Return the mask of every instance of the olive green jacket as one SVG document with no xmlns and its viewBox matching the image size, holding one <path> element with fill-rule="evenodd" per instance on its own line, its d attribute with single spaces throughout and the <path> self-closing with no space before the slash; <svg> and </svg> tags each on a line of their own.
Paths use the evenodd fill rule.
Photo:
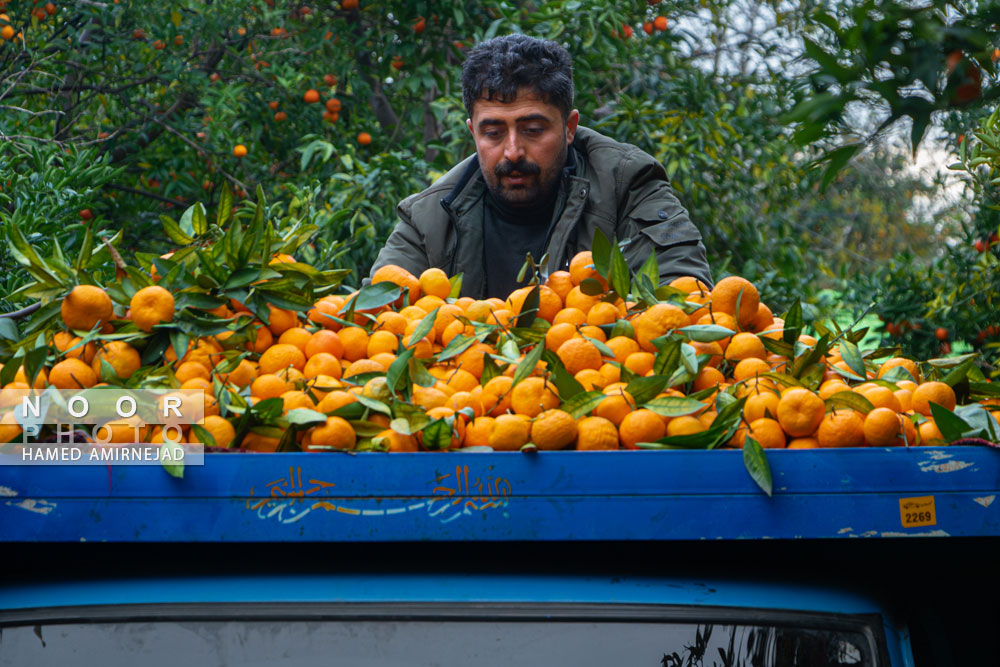
<svg viewBox="0 0 1000 667">
<path fill-rule="evenodd" d="M 618 240 L 630 268 L 636 272 L 654 250 L 657 255 L 661 285 L 680 276 L 692 275 L 711 285 L 712 280 L 701 235 L 671 189 L 662 165 L 639 148 L 610 139 L 590 129 L 579 126 L 572 145 L 577 150 L 576 174 L 562 179 L 556 212 L 562 211 L 550 235 L 546 273 L 565 268 L 576 253 L 590 249 L 595 229 L 600 229 L 607 238 Z M 428 268 L 437 267 L 452 275 L 463 273 L 461 296 L 479 298 L 508 296 L 485 294 L 484 255 L 483 227 L 485 214 L 484 196 L 487 187 L 475 154 L 464 160 L 427 189 L 404 199 L 398 206 L 399 221 L 377 258 L 371 272 L 384 265 L 395 264 L 418 276 Z"/>
</svg>

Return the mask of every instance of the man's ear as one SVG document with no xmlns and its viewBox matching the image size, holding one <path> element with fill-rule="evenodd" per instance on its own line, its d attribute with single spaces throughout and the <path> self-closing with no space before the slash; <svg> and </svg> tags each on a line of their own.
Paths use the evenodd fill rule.
<svg viewBox="0 0 1000 667">
<path fill-rule="evenodd" d="M 579 114 L 578 110 L 574 109 L 570 113 L 567 119 L 566 124 L 567 145 L 571 144 L 574 140 L 579 121 Z"/>
<path fill-rule="evenodd" d="M 474 137 L 474 133 L 471 119 L 467 119 L 466 122 L 468 128 L 470 132 Z"/>
</svg>

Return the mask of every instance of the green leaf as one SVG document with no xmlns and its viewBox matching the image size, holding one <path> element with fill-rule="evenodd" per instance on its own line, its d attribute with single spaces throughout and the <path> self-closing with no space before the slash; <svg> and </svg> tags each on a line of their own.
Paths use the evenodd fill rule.
<svg viewBox="0 0 1000 667">
<path fill-rule="evenodd" d="M 642 407 L 650 410 L 663 417 L 677 417 L 689 415 L 704 409 L 705 404 L 697 400 L 687 397 L 673 396 L 656 398 L 645 403 Z"/>
<path fill-rule="evenodd" d="M 743 460 L 746 469 L 756 484 L 770 497 L 773 492 L 773 484 L 772 475 L 766 455 L 763 449 L 755 439 L 748 435 L 743 448 Z"/>
<path fill-rule="evenodd" d="M 821 191 L 825 191 L 827 187 L 833 180 L 842 167 L 855 155 L 860 151 L 864 144 L 860 142 L 839 147 L 831 151 L 824 156 L 821 161 L 828 163 L 821 180 Z"/>
<path fill-rule="evenodd" d="M 588 296 L 597 296 L 605 294 L 605 289 L 601 282 L 596 279 L 591 277 L 592 278 L 586 278 L 581 282 L 579 286 L 582 293 Z"/>
<path fill-rule="evenodd" d="M 418 358 L 411 358 L 409 365 L 409 374 L 414 384 L 423 387 L 431 387 L 437 382 L 437 378 L 431 375 L 424 365 Z"/>
<path fill-rule="evenodd" d="M 192 227 L 196 236 L 201 236 L 207 234 L 208 230 L 207 214 L 204 206 L 200 201 L 191 207 L 192 212 L 191 219 Z"/>
<path fill-rule="evenodd" d="M 401 296 L 401 289 L 396 285 L 390 282 L 379 282 L 381 283 L 370 284 L 362 288 L 352 300 L 354 311 L 362 311 L 376 309 L 394 302 Z"/>
<path fill-rule="evenodd" d="M 628 265 L 622 252 L 619 246 L 616 244 L 612 246 L 611 265 L 611 275 L 609 281 L 620 297 L 625 298 L 629 295 L 630 273 Z"/>
<path fill-rule="evenodd" d="M 867 372 L 860 351 L 856 345 L 845 339 L 840 342 L 840 350 L 843 359 L 851 370 L 858 376 L 857 379 L 862 380 L 867 377 Z"/>
<path fill-rule="evenodd" d="M 220 229 L 228 222 L 232 212 L 233 200 L 233 194 L 230 186 L 228 180 L 224 180 L 220 193 L 220 198 L 217 206 L 216 217 L 216 224 Z"/>
<path fill-rule="evenodd" d="M 690 325 L 676 330 L 688 336 L 690 340 L 704 343 L 718 341 L 733 336 L 736 332 L 724 327 L 717 325 Z"/>
<path fill-rule="evenodd" d="M 654 375 L 652 376 L 643 376 L 634 378 L 626 387 L 625 391 L 632 396 L 637 406 L 642 406 L 646 403 L 654 399 L 667 385 L 669 378 L 665 376 Z"/>
<path fill-rule="evenodd" d="M 558 408 L 570 414 L 574 419 L 578 419 L 589 413 L 599 405 L 606 397 L 603 393 L 596 391 L 590 391 L 577 394 L 568 400 L 562 402 Z"/>
<path fill-rule="evenodd" d="M 556 388 L 558 394 L 563 401 L 567 400 L 585 391 L 584 387 L 575 378 L 566 368 L 558 356 L 549 349 L 543 350 L 542 358 L 546 363 L 546 367 L 550 375 L 549 376 Z"/>
<path fill-rule="evenodd" d="M 532 351 L 525 355 L 524 359 L 518 364 L 514 374 L 512 388 L 518 384 L 532 373 L 537 365 L 545 348 L 543 344 L 536 344 Z"/>
<path fill-rule="evenodd" d="M 406 345 L 408 347 L 412 347 L 429 333 L 433 328 L 434 324 L 439 308 L 438 306 L 425 317 L 421 319 L 419 324 L 414 331 Z"/>
<path fill-rule="evenodd" d="M 16 324 L 12 318 L 0 318 L 0 338 L 1 338 L 11 341 L 20 341 L 20 336 Z"/>
<path fill-rule="evenodd" d="M 790 345 L 794 345 L 798 339 L 804 326 L 802 309 L 800 300 L 796 300 L 784 317 L 785 327 L 782 338 L 784 342 Z M 789 357 L 793 355 L 788 354 Z"/>
<path fill-rule="evenodd" d="M 974 357 L 965 361 L 954 368 L 946 374 L 942 381 L 952 387 L 954 387 L 967 379 L 968 374 L 972 367 L 975 361 Z"/>
<path fill-rule="evenodd" d="M 392 412 L 388 405 L 375 399 L 365 396 L 359 393 L 356 397 L 356 401 L 370 410 L 381 413 L 392 418 Z"/>
<path fill-rule="evenodd" d="M 502 374 L 502 369 L 497 364 L 491 355 L 484 355 L 484 366 L 481 378 L 481 385 L 485 385 L 490 380 Z"/>
<path fill-rule="evenodd" d="M 256 281 L 260 278 L 261 270 L 254 268 L 243 268 L 237 270 L 230 274 L 222 288 L 224 290 L 235 289 L 247 286 Z"/>
<path fill-rule="evenodd" d="M 521 328 L 530 326 L 535 320 L 538 310 L 540 302 L 540 285 L 535 285 L 525 298 L 521 311 L 516 320 L 515 326 Z"/>
<path fill-rule="evenodd" d="M 838 408 L 844 408 L 854 410 L 866 415 L 875 408 L 866 397 L 853 391 L 842 391 L 836 393 L 824 400 L 827 410 Z"/>
<path fill-rule="evenodd" d="M 681 341 L 673 338 L 665 342 L 659 349 L 655 359 L 653 368 L 654 374 L 662 376 L 669 377 L 677 370 L 681 361 Z"/>
<path fill-rule="evenodd" d="M 774 354 L 790 358 L 794 356 L 794 345 L 783 340 L 777 340 L 764 336 L 758 336 L 764 345 L 766 350 Z"/>
<path fill-rule="evenodd" d="M 647 277 L 654 292 L 660 281 L 658 261 L 655 252 L 651 251 L 649 256 L 640 268 L 636 276 L 637 282 L 641 282 L 643 276 Z M 655 301 L 655 294 L 653 294 L 654 299 Z"/>
<path fill-rule="evenodd" d="M 85 235 L 77 259 L 73 267 L 78 271 L 85 268 L 92 255 L 95 244 L 95 238 L 90 226 L 85 227 Z"/>
<path fill-rule="evenodd" d="M 394 392 L 399 388 L 408 388 L 410 383 L 409 372 L 408 373 L 410 359 L 414 356 L 414 348 L 407 348 L 394 359 L 389 368 L 386 375 L 387 384 L 389 389 Z"/>
<path fill-rule="evenodd" d="M 173 477 L 180 479 L 184 477 L 184 464 L 183 455 L 184 449 L 179 445 L 175 443 L 164 442 L 159 449 L 159 459 L 164 470 Z M 163 459 L 170 458 L 169 462 Z"/>
<path fill-rule="evenodd" d="M 595 231 L 592 244 L 592 257 L 596 272 L 604 278 L 608 280 L 611 266 L 611 260 L 612 244 L 599 228 L 595 228 Z"/>
<path fill-rule="evenodd" d="M 459 273 L 450 277 L 451 290 L 448 298 L 460 298 L 464 273 Z"/>
<path fill-rule="evenodd" d="M 968 431 L 972 430 L 972 426 L 951 411 L 936 403 L 930 401 L 929 405 L 931 413 L 935 423 L 946 441 L 952 442 L 963 438 Z"/>
<path fill-rule="evenodd" d="M 445 419 L 435 419 L 427 424 L 421 431 L 422 435 L 422 443 L 425 448 L 431 450 L 444 450 L 450 448 L 452 437 L 452 425 Z"/>
<path fill-rule="evenodd" d="M 287 413 L 287 419 L 290 424 L 300 426 L 307 426 L 320 423 L 326 423 L 327 417 L 322 413 L 314 410 L 303 408 L 295 408 Z M 357 398 L 361 398 L 359 395 Z"/>
</svg>

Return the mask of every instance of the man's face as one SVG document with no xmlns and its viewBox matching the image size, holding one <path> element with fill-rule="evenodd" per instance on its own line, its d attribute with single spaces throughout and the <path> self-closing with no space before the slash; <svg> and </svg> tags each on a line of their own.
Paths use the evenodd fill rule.
<svg viewBox="0 0 1000 667">
<path fill-rule="evenodd" d="M 565 162 L 567 149 L 574 139 L 579 117 L 578 111 L 573 109 L 565 123 L 558 108 L 545 102 L 531 90 L 523 89 L 514 102 L 504 103 L 479 98 L 473 108 L 473 117 L 467 120 L 467 124 L 474 137 L 481 169 L 487 184 L 494 196 L 511 206 L 530 207 L 544 202 L 556 185 Z"/>
</svg>

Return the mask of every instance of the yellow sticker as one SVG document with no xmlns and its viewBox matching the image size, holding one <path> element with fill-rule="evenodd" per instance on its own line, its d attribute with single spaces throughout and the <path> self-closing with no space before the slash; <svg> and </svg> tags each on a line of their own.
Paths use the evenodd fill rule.
<svg viewBox="0 0 1000 667">
<path fill-rule="evenodd" d="M 902 527 L 911 527 L 932 526 L 936 525 L 936 518 L 935 501 L 933 496 L 925 496 L 923 497 L 901 498 L 899 502 Z"/>
</svg>

